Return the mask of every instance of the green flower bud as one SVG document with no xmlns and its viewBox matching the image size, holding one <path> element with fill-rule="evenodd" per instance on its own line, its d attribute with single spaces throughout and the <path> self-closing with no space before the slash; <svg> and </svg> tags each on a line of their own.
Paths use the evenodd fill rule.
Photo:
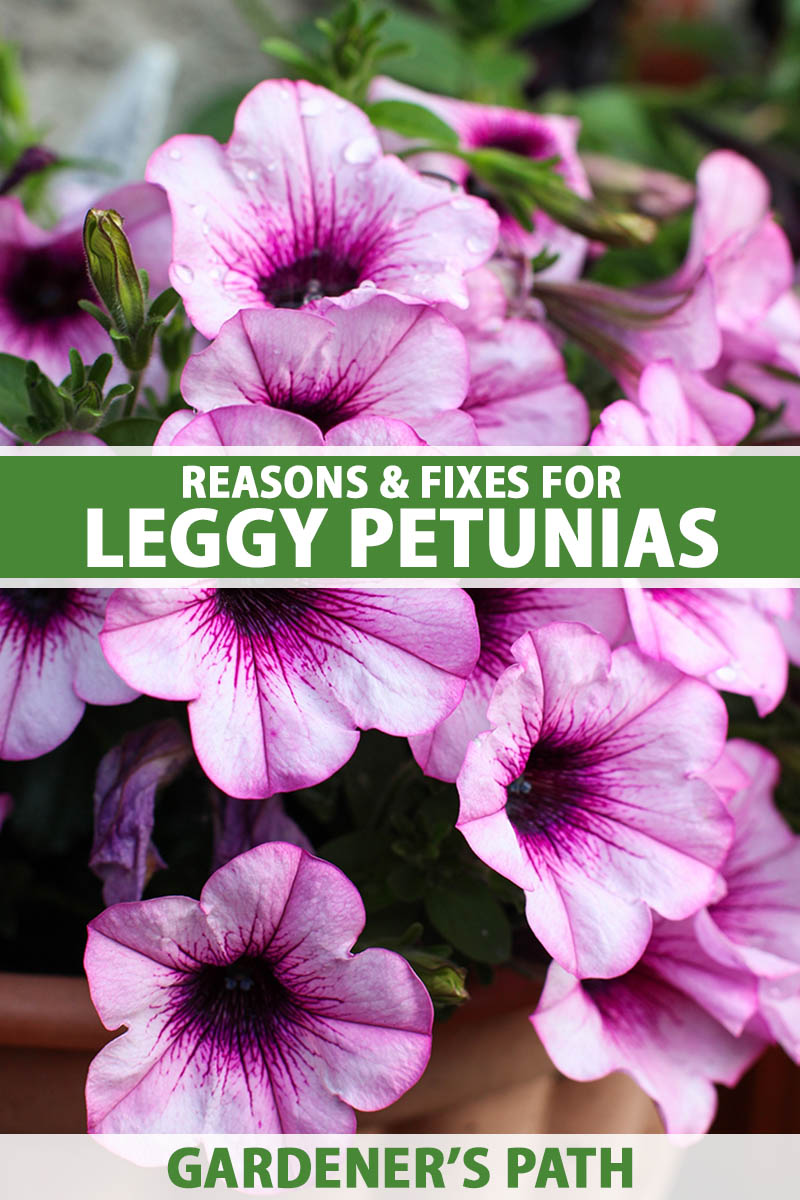
<svg viewBox="0 0 800 1200">
<path fill-rule="evenodd" d="M 90 277 L 99 295 L 105 304 L 118 332 L 134 342 L 145 324 L 145 298 L 141 280 L 134 263 L 129 243 L 123 231 L 123 218 L 114 210 L 91 209 L 87 214 L 84 226 L 84 244 Z"/>
</svg>

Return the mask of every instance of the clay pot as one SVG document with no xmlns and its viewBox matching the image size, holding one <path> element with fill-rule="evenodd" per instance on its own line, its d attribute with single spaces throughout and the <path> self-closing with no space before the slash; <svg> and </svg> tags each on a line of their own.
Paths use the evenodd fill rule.
<svg viewBox="0 0 800 1200">
<path fill-rule="evenodd" d="M 393 1106 L 360 1118 L 359 1129 L 366 1133 L 658 1133 L 661 1129 L 653 1104 L 626 1076 L 616 1075 L 595 1083 L 578 1084 L 561 1077 L 549 1061 L 528 1020 L 538 996 L 539 986 L 510 972 L 500 972 L 490 988 L 472 988 L 472 1000 L 436 1029 L 430 1067 L 421 1081 Z M 85 1131 L 84 1087 L 87 1068 L 93 1056 L 112 1037 L 102 1026 L 91 1004 L 86 983 L 83 979 L 0 973 L 0 1133 L 72 1133 Z"/>
</svg>

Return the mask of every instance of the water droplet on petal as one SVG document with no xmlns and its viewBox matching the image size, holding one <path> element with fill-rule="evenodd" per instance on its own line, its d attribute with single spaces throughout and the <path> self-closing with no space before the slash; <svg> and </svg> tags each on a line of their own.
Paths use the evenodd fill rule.
<svg viewBox="0 0 800 1200">
<path fill-rule="evenodd" d="M 466 248 L 470 253 L 479 254 L 485 253 L 489 250 L 490 246 L 485 239 L 473 236 L 469 236 L 465 241 Z"/>
<path fill-rule="evenodd" d="M 181 151 L 175 148 L 171 148 L 168 153 L 169 158 L 176 161 L 181 159 L 182 155 Z"/>
<path fill-rule="evenodd" d="M 264 164 L 267 171 L 270 172 L 274 172 L 277 166 L 277 161 L 272 160 Z"/>
<path fill-rule="evenodd" d="M 325 105 L 321 98 L 315 96 L 303 100 L 299 106 L 299 110 L 302 117 L 313 117 L 319 115 L 324 111 Z"/>
<path fill-rule="evenodd" d="M 379 155 L 380 151 L 373 136 L 365 136 L 355 139 L 347 145 L 343 153 L 345 161 L 351 164 L 361 164 L 373 162 Z"/>
<path fill-rule="evenodd" d="M 735 667 L 731 665 L 727 665 L 718 669 L 715 673 L 717 679 L 720 684 L 733 683 L 737 678 L 738 673 Z"/>
<path fill-rule="evenodd" d="M 249 181 L 256 181 L 258 177 L 258 173 L 255 169 L 251 168 L 246 171 L 246 179 Z"/>
<path fill-rule="evenodd" d="M 175 277 L 182 283 L 191 284 L 194 280 L 194 272 L 190 267 L 184 264 L 176 264 L 173 269 Z"/>
<path fill-rule="evenodd" d="M 209 273 L 211 280 L 219 280 L 221 276 L 221 271 L 219 267 L 212 267 Z"/>
<path fill-rule="evenodd" d="M 472 202 L 471 198 L 459 193 L 450 202 L 452 208 L 457 211 L 466 211 L 472 207 Z"/>
</svg>

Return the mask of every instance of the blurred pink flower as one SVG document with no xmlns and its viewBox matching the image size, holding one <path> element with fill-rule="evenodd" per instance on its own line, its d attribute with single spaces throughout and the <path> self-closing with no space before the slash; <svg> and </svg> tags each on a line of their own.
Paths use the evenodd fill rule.
<svg viewBox="0 0 800 1200">
<path fill-rule="evenodd" d="M 100 1052 L 90 1067 L 86 1090 L 90 1133 L 348 1133 L 355 1130 L 354 1108 L 371 1111 L 390 1104 L 419 1079 L 429 1061 L 432 1006 L 427 990 L 401 956 L 381 948 L 350 953 L 366 919 L 358 891 L 337 868 L 292 845 L 279 842 L 258 846 L 221 867 L 205 884 L 199 902 L 179 895 L 112 906 L 90 923 L 85 965 L 94 1004 L 107 1029 L 128 1028 Z"/>
<path fill-rule="evenodd" d="M 583 197 L 591 194 L 587 178 L 577 151 L 578 122 L 575 118 L 474 103 L 425 92 L 384 77 L 377 77 L 370 86 L 370 101 L 397 100 L 422 106 L 437 115 L 457 133 L 461 147 L 466 150 L 493 148 L 518 154 L 536 160 L 558 158 L 558 169 L 571 189 Z M 542 250 L 559 255 L 557 261 L 541 274 L 543 278 L 571 280 L 581 273 L 587 250 L 587 238 L 566 228 L 542 211 L 532 213 L 534 229 L 528 232 L 507 212 L 500 210 L 500 251 L 528 259 L 535 258 Z M 445 176 L 470 191 L 473 185 L 468 164 L 453 155 L 427 153 L 414 156 L 409 160 L 417 170 Z M 410 144 L 392 133 L 382 133 L 383 144 L 392 151 Z"/>
<path fill-rule="evenodd" d="M 76 348 L 87 363 L 109 349 L 109 338 L 94 318 L 79 308 L 79 300 L 98 300 L 88 276 L 82 238 L 83 212 L 67 217 L 51 230 L 42 230 L 28 219 L 17 197 L 0 197 L 0 352 L 35 360 L 42 370 L 58 382 L 69 372 L 69 348 Z M 151 296 L 157 296 L 168 284 L 167 273 L 170 251 L 171 225 L 167 200 L 162 190 L 147 183 L 130 184 L 95 200 L 94 207 L 116 209 L 125 219 L 124 229 L 132 248 L 137 267 L 148 270 Z"/>
<path fill-rule="evenodd" d="M 607 447 L 656 445 L 673 447 L 678 446 L 715 444 L 707 426 L 689 404 L 678 375 L 668 362 L 654 362 L 645 367 L 640 376 L 636 403 L 626 400 L 618 400 L 601 411 L 599 425 L 591 432 L 590 445 Z"/>
</svg>

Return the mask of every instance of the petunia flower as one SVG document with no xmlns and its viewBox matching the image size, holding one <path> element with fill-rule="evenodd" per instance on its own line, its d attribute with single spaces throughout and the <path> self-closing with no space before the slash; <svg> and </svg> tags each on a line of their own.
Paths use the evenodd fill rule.
<svg viewBox="0 0 800 1200">
<path fill-rule="evenodd" d="M 0 197 L 0 352 L 35 360 L 42 370 L 58 382 L 69 370 L 69 348 L 75 348 L 88 363 L 109 348 L 108 337 L 92 316 L 80 310 L 79 300 L 98 300 L 88 276 L 82 238 L 83 210 L 62 219 L 52 230 L 43 230 L 30 221 L 17 197 Z M 150 292 L 154 297 L 168 285 L 167 270 L 170 250 L 171 225 L 167 200 L 161 189 L 146 183 L 130 184 L 98 199 L 94 206 L 118 210 L 125 220 L 125 233 L 131 245 L 137 267 L 147 270 L 150 280 Z"/>
<path fill-rule="evenodd" d="M 775 619 L 789 617 L 792 600 L 790 588 L 763 589 L 651 588 L 628 584 L 625 591 L 632 628 L 638 645 L 648 656 L 669 662 L 686 673 L 703 678 L 720 690 L 751 696 L 761 716 L 776 708 L 785 691 L 788 671 L 787 654 Z"/>
<path fill-rule="evenodd" d="M 480 445 L 568 446 L 585 444 L 589 431 L 588 405 L 580 392 L 568 381 L 563 358 L 543 325 L 519 319 L 505 320 L 496 332 L 475 332 L 467 335 L 470 373 L 470 382 L 463 408 L 475 424 Z"/>
<path fill-rule="evenodd" d="M 575 118 L 474 103 L 422 91 L 386 77 L 378 77 L 371 82 L 369 94 L 371 101 L 397 100 L 422 106 L 437 115 L 457 133 L 461 148 L 468 150 L 491 148 L 507 151 L 535 160 L 557 159 L 557 169 L 572 190 L 582 196 L 590 195 L 588 180 L 577 151 L 578 122 Z M 540 210 L 532 214 L 534 229 L 527 231 L 507 212 L 500 209 L 500 251 L 532 260 L 543 250 L 559 255 L 556 262 L 540 274 L 545 278 L 571 280 L 581 274 L 588 245 L 586 238 L 566 228 Z M 474 187 L 478 195 L 484 194 L 470 176 L 470 167 L 456 156 L 436 153 L 412 155 L 410 162 L 423 174 L 445 175 L 470 192 Z M 407 148 L 408 143 L 391 133 L 384 133 L 383 140 L 388 149 Z"/>
<path fill-rule="evenodd" d="M 557 1069 L 569 1078 L 584 1081 L 598 1079 L 618 1070 L 629 1074 L 656 1103 L 669 1134 L 701 1134 L 710 1127 L 716 1110 L 715 1082 L 733 1086 L 761 1052 L 766 1041 L 744 1030 L 755 1010 L 756 997 L 753 977 L 740 967 L 725 966 L 710 956 L 697 941 L 692 921 L 673 922 L 657 919 L 642 960 L 620 978 L 578 980 L 555 963 L 550 966 L 540 1002 L 530 1020 Z"/>
<path fill-rule="evenodd" d="M 82 716 L 86 703 L 112 705 L 126 702 L 137 694 L 110 668 L 103 655 L 98 636 L 103 623 L 109 590 L 93 589 L 44 589 L 0 589 L 0 758 L 15 760 L 35 758 L 56 747 L 72 733 Z"/>
<path fill-rule="evenodd" d="M 456 780 L 471 740 L 490 726 L 487 711 L 494 686 L 503 672 L 514 663 L 513 644 L 528 631 L 555 622 L 581 622 L 599 632 L 613 645 L 628 626 L 625 605 L 621 589 L 562 589 L 549 588 L 484 588 L 466 589 L 474 604 L 480 637 L 480 656 L 467 682 L 462 700 L 454 712 L 432 731 L 410 739 L 413 754 L 426 774 L 449 781 Z"/>
<path fill-rule="evenodd" d="M 589 445 L 605 447 L 657 445 L 670 447 L 715 444 L 708 428 L 688 402 L 679 377 L 672 365 L 666 362 L 654 362 L 645 367 L 639 379 L 637 402 L 622 400 L 611 403 L 601 412 L 599 423 L 592 433 Z"/>
<path fill-rule="evenodd" d="M 376 446 L 408 445 L 417 446 L 425 444 L 405 422 L 376 416 L 368 416 L 352 418 L 333 428 L 324 437 L 317 423 L 297 414 L 265 406 L 246 404 L 228 406 L 197 414 L 191 409 L 179 409 L 164 420 L 155 439 L 154 446 L 325 446 Z"/>
<path fill-rule="evenodd" d="M 325 301 L 319 311 L 244 311 L 227 321 L 212 344 L 188 360 L 182 379 L 183 396 L 192 409 L 206 411 L 246 403 L 297 415 L 315 423 L 324 434 L 355 418 L 374 417 L 404 422 L 414 434 L 428 442 L 475 441 L 474 423 L 460 409 L 469 383 L 467 353 L 462 334 L 433 308 L 406 304 L 388 296 L 376 296 L 353 308 L 340 308 Z"/>
<path fill-rule="evenodd" d="M 374 727 L 402 737 L 430 730 L 457 706 L 478 653 L 477 629 L 470 599 L 459 589 L 334 590 L 181 588 L 116 591 L 110 602 L 102 642 L 109 661 L 131 685 L 160 698 L 188 701 L 192 735 L 198 758 L 211 780 L 232 797 L 260 799 L 324 780 L 347 761 L 357 745 L 360 729 Z"/>
<path fill-rule="evenodd" d="M 336 868 L 287 843 L 269 843 L 237 857 L 211 876 L 197 901 L 179 895 L 113 906 L 90 922 L 85 964 L 93 1001 L 107 1029 L 128 1028 L 100 1052 L 89 1069 L 86 1091 L 90 1133 L 349 1133 L 355 1129 L 354 1108 L 372 1111 L 390 1104 L 419 1079 L 429 1059 L 432 1007 L 427 991 L 402 956 L 380 948 L 350 953 L 366 919 L 356 887 Z"/>
<path fill-rule="evenodd" d="M 175 720 L 166 719 L 129 732 L 103 756 L 98 766 L 94 796 L 94 837 L 88 865 L 103 881 L 103 896 L 106 904 L 140 899 L 146 883 L 155 870 L 166 866 L 152 840 L 156 793 L 180 774 L 192 756 L 191 744 L 184 730 Z"/>
<path fill-rule="evenodd" d="M 348 304 L 379 289 L 410 301 L 466 303 L 463 273 L 482 264 L 494 252 L 498 220 L 486 202 L 423 180 L 397 159 L 382 153 L 377 134 L 361 110 L 323 88 L 304 81 L 267 80 L 252 90 L 239 106 L 231 139 L 224 147 L 208 136 L 184 135 L 172 138 L 151 155 L 146 178 L 163 186 L 168 194 L 175 229 L 170 276 L 195 326 L 208 338 L 216 335 L 223 323 L 242 308 L 299 308 L 326 296 Z"/>
<path fill-rule="evenodd" d="M 792 832 L 777 809 L 772 796 L 780 774 L 779 762 L 765 747 L 737 739 L 727 743 L 726 756 L 744 779 L 728 803 L 735 822 L 735 836 L 723 868 L 726 894 L 695 917 L 696 934 L 707 952 L 725 965 L 747 968 L 758 979 L 759 1016 L 750 1026 L 781 1042 L 794 1058 L 800 1060 L 800 838 Z"/>
<path fill-rule="evenodd" d="M 701 777 L 717 762 L 723 750 L 727 721 L 724 704 L 711 688 L 645 656 L 631 645 L 612 652 L 604 638 L 579 624 L 555 623 L 522 636 L 512 649 L 514 664 L 499 678 L 487 710 L 492 729 L 470 743 L 457 783 L 461 801 L 458 825 L 476 855 L 525 891 L 527 923 L 548 951 L 566 970 L 583 977 L 607 977 L 625 972 L 639 959 L 650 937 L 653 911 L 674 920 L 689 916 L 715 897 L 721 885 L 719 871 L 732 836 L 731 820 L 721 799 Z"/>
</svg>

